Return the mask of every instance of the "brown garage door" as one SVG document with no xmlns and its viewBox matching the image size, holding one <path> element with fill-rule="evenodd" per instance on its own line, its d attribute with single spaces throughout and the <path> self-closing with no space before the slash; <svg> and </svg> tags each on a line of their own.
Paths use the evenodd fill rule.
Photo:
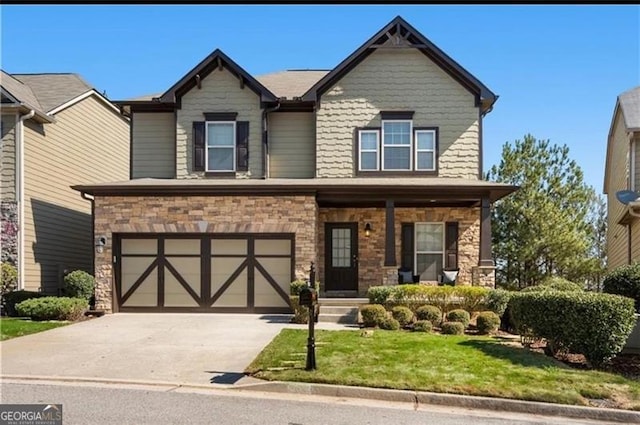
<svg viewBox="0 0 640 425">
<path fill-rule="evenodd" d="M 294 236 L 290 234 L 209 234 L 205 235 L 145 234 L 128 235 L 124 234 L 115 236 L 116 301 L 119 312 L 157 311 L 180 312 L 230 312 L 285 313 L 290 311 L 288 303 L 289 285 L 293 278 L 294 254 Z"/>
</svg>

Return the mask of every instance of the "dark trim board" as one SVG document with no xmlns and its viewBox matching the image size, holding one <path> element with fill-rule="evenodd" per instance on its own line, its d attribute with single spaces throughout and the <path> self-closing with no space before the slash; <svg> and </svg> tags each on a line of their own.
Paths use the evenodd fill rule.
<svg viewBox="0 0 640 425">
<path fill-rule="evenodd" d="M 178 234 L 168 233 L 121 233 L 113 235 L 114 247 L 113 256 L 114 282 L 113 312 L 183 312 L 276 313 L 291 313 L 291 308 L 281 306 L 265 307 L 255 306 L 255 276 L 259 273 L 286 304 L 290 303 L 288 291 L 282 288 L 261 262 L 261 259 L 280 258 L 290 259 L 289 281 L 293 281 L 295 274 L 295 233 L 182 233 Z M 242 260 L 215 294 L 211 294 L 211 262 L 212 258 L 237 258 Z M 184 307 L 165 306 L 164 279 L 168 272 L 195 302 L 198 306 Z M 157 275 L 156 283 L 157 301 L 156 306 L 122 306 L 152 273 Z M 246 287 L 246 305 L 242 307 L 231 307 L 215 306 L 216 302 L 232 284 L 238 285 L 236 280 L 245 270 L 247 274 Z M 153 258 L 152 262 L 145 269 L 126 292 L 122 292 L 122 267 L 124 258 L 143 258 Z M 200 283 L 197 290 L 193 289 L 172 263 L 173 258 L 195 258 L 200 260 Z M 211 251 L 211 241 L 218 239 L 247 240 L 247 254 L 217 254 Z M 150 239 L 157 240 L 156 253 L 144 254 L 122 254 L 122 240 Z M 186 239 L 200 241 L 198 254 L 165 254 L 165 242 L 165 240 Z M 290 242 L 290 251 L 288 255 L 268 253 L 263 255 L 255 253 L 255 242 L 261 240 L 286 240 Z"/>
</svg>

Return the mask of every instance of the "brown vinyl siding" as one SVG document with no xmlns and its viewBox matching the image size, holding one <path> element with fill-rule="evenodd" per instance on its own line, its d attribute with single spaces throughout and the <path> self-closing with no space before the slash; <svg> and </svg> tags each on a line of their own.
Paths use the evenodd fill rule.
<svg viewBox="0 0 640 425">
<path fill-rule="evenodd" d="M 143 113 L 137 112 L 132 115 L 132 163 L 131 178 L 174 178 L 176 165 L 175 158 L 175 118 L 173 113 Z"/>
<path fill-rule="evenodd" d="M 79 193 L 71 189 L 70 185 L 110 181 L 127 180 L 129 175 L 129 137 L 128 124 L 117 113 L 95 97 L 91 96 L 55 115 L 56 123 L 44 125 L 36 124 L 31 121 L 24 127 L 25 135 L 25 289 L 34 290 L 40 288 L 47 293 L 56 293 L 63 268 L 91 270 L 93 243 L 91 239 L 91 203 L 81 198 Z"/>
<path fill-rule="evenodd" d="M 0 199 L 3 201 L 15 201 L 16 199 L 16 125 L 16 114 L 3 114 L 1 117 L 1 124 L 2 130 L 1 139 L 2 141 L 0 155 L 1 166 L 0 177 Z"/>
<path fill-rule="evenodd" d="M 290 113 L 274 113 L 269 115 L 269 150 L 270 178 L 313 178 L 315 174 L 315 134 L 314 113 L 292 112 Z"/>
<path fill-rule="evenodd" d="M 611 171 L 608 184 L 607 205 L 608 220 L 607 239 L 608 269 L 612 270 L 619 266 L 627 264 L 628 260 L 628 235 L 627 226 L 622 224 L 618 224 L 626 210 L 626 207 L 616 199 L 615 195 L 617 191 L 628 189 L 628 181 L 627 177 L 628 167 L 629 140 L 624 127 L 623 118 L 619 110 L 614 121 L 614 128 L 612 134 L 612 147 L 610 153 L 609 164 Z"/>
</svg>

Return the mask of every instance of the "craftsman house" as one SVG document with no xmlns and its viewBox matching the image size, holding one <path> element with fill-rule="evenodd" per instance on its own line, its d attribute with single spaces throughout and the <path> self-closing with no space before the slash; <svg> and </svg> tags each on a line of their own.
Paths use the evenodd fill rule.
<svg viewBox="0 0 640 425">
<path fill-rule="evenodd" d="M 270 312 L 287 311 L 290 280 L 308 277 L 311 262 L 316 264 L 322 296 L 362 296 L 373 285 L 396 284 L 401 280 L 437 283 L 444 270 L 457 270 L 457 284 L 494 286 L 494 263 L 491 252 L 490 204 L 514 191 L 516 187 L 482 180 L 482 122 L 498 96 L 401 18 L 397 17 L 330 71 L 296 70 L 255 77 L 217 49 L 164 92 L 151 98 L 117 102 L 123 114 L 131 119 L 131 180 L 73 187 L 94 197 L 96 248 L 97 307 L 112 311 L 195 311 Z"/>
</svg>

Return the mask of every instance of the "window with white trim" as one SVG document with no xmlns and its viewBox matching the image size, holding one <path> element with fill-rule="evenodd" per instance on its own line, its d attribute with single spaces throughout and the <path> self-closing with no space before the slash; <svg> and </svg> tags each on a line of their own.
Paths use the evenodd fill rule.
<svg viewBox="0 0 640 425">
<path fill-rule="evenodd" d="M 391 171 L 408 171 L 412 169 L 412 157 L 411 153 L 412 149 L 412 121 L 408 120 L 394 120 L 392 121 L 382 121 L 382 170 Z"/>
<path fill-rule="evenodd" d="M 236 158 L 236 123 L 233 121 L 206 122 L 206 153 L 205 157 L 206 161 L 206 171 L 217 172 L 224 172 L 235 171 Z"/>
<path fill-rule="evenodd" d="M 379 134 L 378 130 L 359 130 L 359 170 L 367 170 L 371 171 L 379 169 L 379 154 L 378 150 L 379 144 Z"/>
<path fill-rule="evenodd" d="M 413 128 L 413 120 L 392 120 L 383 120 L 380 128 L 360 128 L 357 133 L 357 149 L 358 171 L 363 172 L 381 171 L 386 172 L 409 172 L 413 171 L 435 173 L 437 169 L 437 157 L 438 131 L 437 127 L 427 127 Z"/>
<path fill-rule="evenodd" d="M 416 170 L 425 171 L 435 171 L 435 141 L 436 135 L 435 130 L 415 130 L 416 150 L 416 159 L 415 157 Z"/>
<path fill-rule="evenodd" d="M 415 267 L 414 274 L 420 275 L 420 280 L 429 281 L 438 281 L 438 275 L 443 268 L 444 260 L 445 235 L 444 228 L 444 223 L 415 223 L 414 227 L 415 231 L 415 235 L 414 239 L 415 243 L 415 259 L 414 263 Z"/>
</svg>

